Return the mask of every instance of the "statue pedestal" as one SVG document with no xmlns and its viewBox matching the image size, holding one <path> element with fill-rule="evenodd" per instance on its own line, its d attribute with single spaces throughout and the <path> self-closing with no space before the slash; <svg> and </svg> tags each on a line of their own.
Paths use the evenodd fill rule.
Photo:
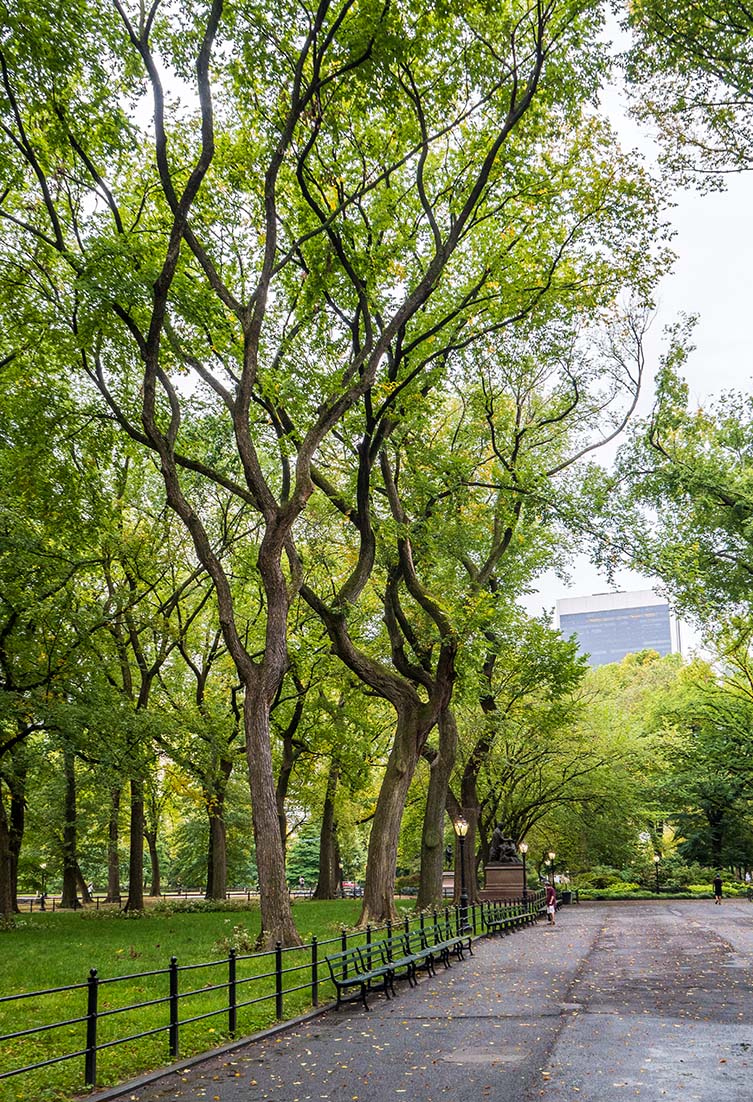
<svg viewBox="0 0 753 1102">
<path fill-rule="evenodd" d="M 518 863 L 501 864 L 491 863 L 485 867 L 485 887 L 478 892 L 479 899 L 483 901 L 503 901 L 513 899 L 520 899 L 524 893 L 524 874 L 523 865 Z"/>
</svg>

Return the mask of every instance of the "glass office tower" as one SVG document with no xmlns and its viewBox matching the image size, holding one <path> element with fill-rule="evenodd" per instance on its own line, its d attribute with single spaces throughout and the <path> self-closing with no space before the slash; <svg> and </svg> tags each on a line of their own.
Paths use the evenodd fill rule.
<svg viewBox="0 0 753 1102">
<path fill-rule="evenodd" d="M 559 629 L 565 637 L 576 635 L 581 653 L 586 654 L 591 665 L 596 666 L 619 661 L 628 654 L 647 649 L 655 650 L 663 656 L 680 650 L 678 625 L 667 602 L 650 590 L 628 593 L 610 593 L 593 595 L 589 597 L 564 599 L 557 602 L 557 616 Z"/>
</svg>

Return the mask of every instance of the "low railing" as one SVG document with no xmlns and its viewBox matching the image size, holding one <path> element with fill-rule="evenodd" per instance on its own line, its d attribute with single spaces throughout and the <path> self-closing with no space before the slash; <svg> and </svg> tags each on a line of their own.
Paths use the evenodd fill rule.
<svg viewBox="0 0 753 1102">
<path fill-rule="evenodd" d="M 60 900 L 60 893 L 43 893 L 38 895 L 22 893 L 15 900 L 20 913 L 51 912 L 61 909 Z M 191 900 L 199 901 L 207 898 L 203 889 L 181 889 L 162 892 L 149 898 L 167 902 L 171 900 L 187 902 Z M 104 906 L 124 908 L 127 892 L 115 903 L 109 901 L 105 893 L 92 893 L 91 898 L 86 904 L 76 903 L 79 908 L 94 906 L 98 910 Z M 259 898 L 258 888 L 230 889 L 225 894 L 225 902 L 250 902 Z M 314 887 L 291 887 L 289 893 L 293 901 L 310 900 L 314 898 Z M 358 885 L 348 885 L 338 890 L 335 898 L 361 898 L 364 890 Z"/>
<path fill-rule="evenodd" d="M 34 1072 L 68 1060 L 83 1059 L 84 1085 L 96 1086 L 98 1055 L 104 1051 L 167 1033 L 167 1054 L 172 1061 L 179 1057 L 181 1031 L 212 1018 L 224 1018 L 221 1033 L 233 1039 L 239 1031 L 239 1011 L 269 1005 L 269 1012 L 243 1021 L 245 1033 L 286 1018 L 286 1004 L 289 1017 L 319 1005 L 323 988 L 329 997 L 335 993 L 323 963 L 327 952 L 363 946 L 370 959 L 370 946 L 401 931 L 422 930 L 430 942 L 437 942 L 464 930 L 476 936 L 485 933 L 483 904 L 472 904 L 464 910 L 457 906 L 404 919 L 399 925 L 368 926 L 363 930 L 342 930 L 338 937 L 320 940 L 315 937 L 306 946 L 286 948 L 278 944 L 274 950 L 261 953 L 241 954 L 234 949 L 218 960 L 181 966 L 173 955 L 167 968 L 102 979 L 93 967 L 84 983 L 0 997 L 0 1014 L 29 1006 L 38 1014 L 43 1000 L 75 992 L 74 1004 L 81 1002 L 70 1018 L 32 1025 L 0 1036 L 0 1060 L 6 1043 L 12 1046 L 57 1031 L 82 1029 L 78 1046 L 4 1070 L 0 1063 L 0 1080 Z M 155 1007 L 164 1007 L 166 1012 L 155 1025 L 114 1037 L 113 1019 L 138 1012 L 139 1018 Z M 143 991 L 156 982 L 155 996 L 119 1006 L 111 1005 L 118 985 L 137 983 Z M 509 901 L 510 914 L 541 911 L 543 893 L 529 893 L 528 900 Z M 205 985 L 184 988 L 188 976 L 203 970 L 220 970 Z M 165 1058 L 155 1054 L 155 1064 Z M 189 1011 L 188 1000 L 196 1000 Z"/>
</svg>

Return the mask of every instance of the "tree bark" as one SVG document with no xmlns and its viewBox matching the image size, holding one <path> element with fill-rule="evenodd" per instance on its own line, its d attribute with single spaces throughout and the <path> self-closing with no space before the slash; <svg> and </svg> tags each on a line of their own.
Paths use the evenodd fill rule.
<svg viewBox="0 0 753 1102">
<path fill-rule="evenodd" d="M 293 920 L 285 872 L 285 866 L 276 799 L 269 727 L 269 705 L 252 686 L 247 685 L 244 706 L 244 720 L 257 866 L 259 871 L 261 926 L 258 942 L 259 947 L 270 947 L 278 941 L 285 945 L 300 945 L 301 940 Z"/>
<path fill-rule="evenodd" d="M 285 731 L 282 738 L 282 757 L 275 787 L 276 803 L 280 834 L 284 853 L 286 851 L 287 839 L 287 819 L 285 803 L 292 773 L 297 758 L 292 737 Z"/>
<path fill-rule="evenodd" d="M 237 629 L 232 591 L 228 579 L 197 513 L 184 497 L 170 445 L 157 427 L 151 398 L 145 405 L 143 422 L 160 455 L 168 502 L 185 524 L 193 540 L 198 557 L 212 580 L 217 598 L 219 618 L 224 639 L 244 690 L 244 728 L 260 894 L 261 926 L 258 941 L 259 947 L 271 947 L 278 941 L 287 946 L 301 945 L 301 940 L 294 923 L 285 873 L 285 861 L 276 800 L 270 733 L 270 708 L 288 665 L 287 640 L 289 602 L 288 581 L 281 565 L 281 558 L 294 520 L 305 504 L 305 497 L 313 487 L 301 492 L 298 503 L 290 502 L 282 513 L 278 510 L 268 486 L 258 486 L 265 503 L 266 530 L 259 549 L 257 564 L 266 599 L 266 624 L 263 656 L 259 662 L 252 660 Z M 247 424 L 242 403 L 238 405 L 236 431 L 239 440 L 246 440 Z M 157 371 L 156 358 L 150 371 Z"/>
<path fill-rule="evenodd" d="M 63 752 L 65 787 L 63 836 L 63 881 L 60 908 L 80 908 L 80 903 L 77 894 L 77 838 L 75 760 L 72 750 L 66 747 Z"/>
<path fill-rule="evenodd" d="M 318 882 L 313 896 L 316 899 L 333 899 L 337 896 L 340 863 L 335 814 L 335 799 L 340 773 L 338 764 L 333 760 L 330 765 L 324 802 L 320 835 L 319 866 Z"/>
<path fill-rule="evenodd" d="M 359 926 L 380 924 L 397 917 L 394 903 L 395 875 L 400 828 L 408 791 L 418 760 L 423 740 L 416 711 L 411 710 L 405 713 L 398 713 L 396 733 L 377 801 L 369 842 L 363 906 L 358 922 Z"/>
<path fill-rule="evenodd" d="M 441 905 L 443 900 L 442 877 L 444 862 L 444 828 L 449 784 L 457 753 L 457 727 L 454 714 L 448 706 L 440 714 L 438 722 L 439 739 L 438 751 L 430 763 L 430 776 L 423 823 L 420 873 L 417 908 L 421 910 Z"/>
<path fill-rule="evenodd" d="M 108 827 L 108 880 L 106 902 L 111 903 L 121 903 L 119 857 L 119 816 L 121 791 L 119 787 L 113 787 L 110 792 L 110 815 Z"/>
<path fill-rule="evenodd" d="M 0 779 L 0 914 L 3 926 L 12 925 L 16 900 L 11 891 L 11 857 L 9 821 L 3 794 L 3 783 Z"/>
<path fill-rule="evenodd" d="M 227 858 L 226 827 L 224 815 L 227 785 L 232 771 L 232 759 L 222 758 L 216 773 L 214 787 L 207 795 L 207 807 L 209 827 L 207 878 L 205 898 L 215 900 L 224 900 L 227 895 Z"/>
<path fill-rule="evenodd" d="M 292 678 L 298 694 L 293 714 L 287 728 L 281 733 L 282 749 L 282 755 L 276 785 L 276 796 L 282 843 L 284 853 L 287 845 L 287 820 L 285 804 L 293 770 L 302 750 L 301 743 L 296 741 L 296 735 L 303 713 L 306 693 L 306 689 L 300 677 L 293 671 Z"/>
<path fill-rule="evenodd" d="M 209 812 L 209 842 L 208 851 L 209 855 L 207 884 L 205 898 L 209 900 L 224 900 L 227 895 L 227 859 L 226 832 L 223 806 Z"/>
<path fill-rule="evenodd" d="M 129 880 L 129 888 L 125 911 L 141 911 L 144 907 L 143 872 L 144 818 L 144 787 L 142 778 L 132 778 L 130 782 L 130 815 Z"/>
<path fill-rule="evenodd" d="M 10 852 L 10 890 L 14 910 L 18 912 L 17 896 L 18 892 L 18 866 L 25 829 L 25 800 L 26 778 L 28 769 L 22 751 L 20 755 L 14 754 L 13 769 L 8 779 L 10 794 L 9 846 Z"/>
<path fill-rule="evenodd" d="M 77 889 L 81 892 L 82 903 L 87 904 L 92 903 L 93 899 L 92 894 L 77 861 L 76 864 L 76 877 Z"/>
<path fill-rule="evenodd" d="M 161 894 L 161 884 L 159 854 L 157 848 L 157 830 L 155 825 L 152 829 L 145 828 L 144 835 L 149 849 L 151 868 L 151 875 L 150 896 L 158 898 Z"/>
</svg>

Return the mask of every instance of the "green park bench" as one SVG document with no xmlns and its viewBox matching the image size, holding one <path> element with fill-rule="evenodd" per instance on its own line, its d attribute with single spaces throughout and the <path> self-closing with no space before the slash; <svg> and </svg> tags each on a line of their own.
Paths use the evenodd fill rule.
<svg viewBox="0 0 753 1102">
<path fill-rule="evenodd" d="M 473 956 L 472 941 L 472 935 L 464 933 L 453 934 L 446 925 L 444 932 L 439 923 L 435 921 L 433 928 L 433 942 L 429 939 L 428 934 L 424 931 L 427 946 L 435 953 L 446 967 L 450 967 L 450 955 L 455 955 L 459 961 L 463 959 L 466 950 Z"/>
<path fill-rule="evenodd" d="M 379 959 L 368 964 L 363 958 L 363 947 L 354 947 L 339 952 L 327 955 L 326 959 L 332 981 L 337 991 L 337 1009 L 343 1002 L 360 998 L 366 1010 L 370 1009 L 367 1002 L 367 991 L 383 990 L 388 999 L 393 992 L 394 968 L 379 952 Z M 353 994 L 347 995 L 352 989 Z"/>
<path fill-rule="evenodd" d="M 424 968 L 430 976 L 435 974 L 434 961 L 439 954 L 435 946 L 429 945 L 425 933 L 419 930 L 405 931 L 402 934 L 386 938 L 369 947 L 371 950 L 380 946 L 384 954 L 385 963 L 389 963 L 396 970 L 401 969 L 412 987 L 417 985 L 417 968 Z"/>
<path fill-rule="evenodd" d="M 531 922 L 535 921 L 536 917 L 535 913 L 521 904 L 515 904 L 495 902 L 483 904 L 482 917 L 484 927 L 487 933 L 509 933 Z"/>
</svg>

